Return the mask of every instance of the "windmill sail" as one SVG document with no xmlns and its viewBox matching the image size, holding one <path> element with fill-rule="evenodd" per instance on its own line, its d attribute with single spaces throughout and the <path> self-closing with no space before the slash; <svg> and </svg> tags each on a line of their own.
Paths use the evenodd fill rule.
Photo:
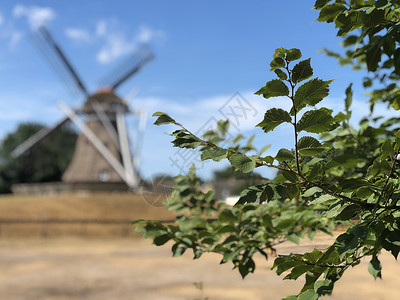
<svg viewBox="0 0 400 300">
<path fill-rule="evenodd" d="M 57 123 L 57 124 L 50 128 L 46 127 L 42 129 L 22 143 L 11 152 L 12 157 L 16 158 L 20 156 L 26 152 L 30 149 L 32 149 L 36 146 L 39 145 L 44 142 L 54 134 L 55 134 L 57 130 L 67 122 L 69 121 L 69 117 L 66 117 Z"/>
<path fill-rule="evenodd" d="M 58 70 L 58 73 L 63 73 L 63 77 L 70 77 L 76 86 L 87 98 L 89 94 L 85 86 L 75 70 L 72 66 L 59 46 L 52 37 L 50 33 L 45 26 L 39 28 L 37 37 L 39 42 L 48 59 L 49 59 L 54 68 Z"/>
<path fill-rule="evenodd" d="M 143 67 L 154 58 L 154 56 L 147 46 L 142 46 L 139 50 L 135 51 L 132 55 L 115 69 L 111 72 L 102 80 L 102 84 L 108 86 L 112 89 L 116 89 L 123 83 L 128 79 L 139 71 Z"/>
</svg>

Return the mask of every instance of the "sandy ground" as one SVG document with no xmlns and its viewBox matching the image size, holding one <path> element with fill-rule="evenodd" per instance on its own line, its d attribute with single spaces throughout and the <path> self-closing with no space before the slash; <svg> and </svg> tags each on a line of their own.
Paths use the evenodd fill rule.
<svg viewBox="0 0 400 300">
<path fill-rule="evenodd" d="M 151 241 L 142 239 L 102 239 L 66 238 L 56 239 L 0 239 L 0 299 L 20 300 L 25 299 L 57 300 L 64 299 L 101 299 L 187 300 L 202 299 L 216 300 L 229 299 L 281 299 L 284 295 L 294 294 L 302 287 L 302 281 L 285 281 L 270 270 L 273 260 L 266 262 L 260 255 L 256 259 L 258 269 L 243 281 L 238 272 L 231 270 L 231 264 L 219 265 L 220 255 L 206 255 L 199 260 L 193 261 L 190 252 L 179 258 L 172 258 L 168 246 L 158 247 L 151 245 Z M 384 253 L 380 257 L 383 267 L 383 280 L 375 281 L 367 271 L 367 261 L 363 262 L 358 266 L 348 271 L 337 285 L 333 295 L 325 299 L 374 299 L 400 299 L 400 290 L 399 283 L 400 265 L 390 254 Z M 325 247 L 331 239 L 324 236 L 317 236 L 313 243 L 307 242 L 298 247 L 288 243 L 281 245 L 278 250 L 281 255 L 293 251 L 308 251 L 315 245 L 319 248 Z M 202 282 L 203 290 L 196 288 L 193 282 Z"/>
</svg>

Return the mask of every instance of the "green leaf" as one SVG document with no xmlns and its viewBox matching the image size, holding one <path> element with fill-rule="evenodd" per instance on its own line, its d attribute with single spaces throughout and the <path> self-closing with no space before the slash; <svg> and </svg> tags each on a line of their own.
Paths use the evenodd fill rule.
<svg viewBox="0 0 400 300">
<path fill-rule="evenodd" d="M 267 133 L 282 123 L 286 122 L 290 123 L 291 122 L 291 118 L 289 114 L 289 113 L 282 109 L 281 109 L 274 108 L 270 109 L 265 113 L 263 121 L 256 125 L 256 126 L 260 127 Z"/>
<path fill-rule="evenodd" d="M 316 300 L 318 299 L 318 295 L 313 289 L 309 289 L 305 291 L 298 295 L 297 300 Z"/>
<path fill-rule="evenodd" d="M 153 117 L 158 116 L 158 117 L 154 123 L 156 125 L 171 124 L 171 123 L 175 124 L 176 123 L 174 119 L 171 118 L 168 114 L 161 112 L 157 112 L 152 115 Z"/>
<path fill-rule="evenodd" d="M 294 199 L 295 198 L 299 195 L 300 191 L 299 187 L 297 185 L 293 184 L 288 184 L 287 187 L 286 191 L 287 195 L 290 199 Z M 296 180 L 297 180 L 297 176 L 295 175 L 296 176 Z"/>
<path fill-rule="evenodd" d="M 357 204 L 353 204 L 346 206 L 340 213 L 340 214 L 336 216 L 336 219 L 345 221 L 349 220 L 354 217 L 361 211 L 361 207 Z"/>
<path fill-rule="evenodd" d="M 316 9 L 320 9 L 322 8 L 332 0 L 317 0 L 315 3 L 313 8 Z"/>
<path fill-rule="evenodd" d="M 254 272 L 255 268 L 255 264 L 252 258 L 248 258 L 246 262 L 244 263 L 241 262 L 239 265 L 239 271 L 243 279 L 246 275 L 251 272 L 252 273 Z"/>
<path fill-rule="evenodd" d="M 237 219 L 237 218 L 230 208 L 226 208 L 228 209 L 225 209 L 220 213 L 218 217 L 220 221 L 227 222 L 236 221 Z"/>
<path fill-rule="evenodd" d="M 158 236 L 154 238 L 153 243 L 158 246 L 164 245 L 167 241 L 168 242 L 171 238 L 169 234 L 165 234 Z"/>
<path fill-rule="evenodd" d="M 322 144 L 316 139 L 312 137 L 308 136 L 303 136 L 298 142 L 298 149 L 300 154 L 306 156 L 311 156 L 316 155 L 327 150 L 327 148 L 322 146 Z"/>
<path fill-rule="evenodd" d="M 395 71 L 396 74 L 399 75 L 400 75 L 400 48 L 397 48 L 394 53 L 393 56 Z"/>
<path fill-rule="evenodd" d="M 294 267 L 289 274 L 284 277 L 284 279 L 290 279 L 295 280 L 303 274 L 314 268 L 314 266 L 312 265 L 308 265 L 304 264 L 306 265 L 302 265 Z"/>
<path fill-rule="evenodd" d="M 274 71 L 281 81 L 282 80 L 287 80 L 287 74 L 283 71 L 281 69 L 278 69 L 274 70 Z"/>
<path fill-rule="evenodd" d="M 276 79 L 270 81 L 266 83 L 267 84 L 254 94 L 260 95 L 262 94 L 264 98 L 268 99 L 268 98 L 272 97 L 283 96 L 287 96 L 289 95 L 289 91 L 288 87 L 280 80 Z"/>
<path fill-rule="evenodd" d="M 395 152 L 392 146 L 390 141 L 388 140 L 387 140 L 382 144 L 381 149 L 381 154 L 380 158 L 383 159 L 384 159 L 389 156 L 393 156 L 395 153 Z"/>
<path fill-rule="evenodd" d="M 325 22 L 329 23 L 334 21 L 337 16 L 343 11 L 347 9 L 346 8 L 345 6 L 341 4 L 335 3 L 335 4 L 324 6 L 320 11 L 319 17 L 316 19 L 320 22 Z"/>
<path fill-rule="evenodd" d="M 293 183 L 297 183 L 298 182 L 298 178 L 297 175 L 292 172 L 286 171 L 282 171 L 282 175 L 289 181 Z"/>
<path fill-rule="evenodd" d="M 303 197 L 310 197 L 316 194 L 317 193 L 319 193 L 323 191 L 321 188 L 317 187 L 311 187 L 302 194 Z"/>
<path fill-rule="evenodd" d="M 248 173 L 252 171 L 256 166 L 256 165 L 255 161 L 254 161 L 247 156 L 243 154 L 239 153 L 235 153 L 229 157 L 229 160 L 232 166 L 236 170 L 240 171 L 244 173 Z"/>
<path fill-rule="evenodd" d="M 275 159 L 279 161 L 279 162 L 288 161 L 286 160 L 291 160 L 295 159 L 295 157 L 292 151 L 291 151 L 287 149 L 284 148 L 280 149 L 275 157 Z"/>
<path fill-rule="evenodd" d="M 315 78 L 305 83 L 298 88 L 295 94 L 294 99 L 294 103 L 298 111 L 307 105 L 314 106 L 327 96 L 328 96 L 329 92 L 329 84 L 334 80 L 325 81 Z"/>
<path fill-rule="evenodd" d="M 376 279 L 377 277 L 382 278 L 381 269 L 381 264 L 376 255 L 375 254 L 369 263 L 368 266 L 368 272 Z"/>
<path fill-rule="evenodd" d="M 286 58 L 288 61 L 292 61 L 300 59 L 302 55 L 300 50 L 296 48 L 291 48 L 293 49 L 289 49 L 287 52 Z"/>
<path fill-rule="evenodd" d="M 263 154 L 264 152 L 268 150 L 271 146 L 271 144 L 269 144 L 264 146 L 263 146 L 259 153 L 259 155 Z"/>
<path fill-rule="evenodd" d="M 276 57 L 284 58 L 287 52 L 287 49 L 280 47 L 282 48 L 277 48 L 274 53 L 273 56 L 273 58 L 278 58 Z"/>
<path fill-rule="evenodd" d="M 345 109 L 347 113 L 348 111 L 349 113 L 352 102 L 353 95 L 352 86 L 352 82 L 347 88 L 345 92 L 346 96 L 345 99 Z"/>
<path fill-rule="evenodd" d="M 331 125 L 335 119 L 331 116 L 332 110 L 326 108 L 322 108 L 317 110 L 313 110 L 306 112 L 298 122 L 296 128 L 297 132 L 306 131 L 312 133 L 321 133 L 325 132 L 330 131 L 332 127 Z"/>
<path fill-rule="evenodd" d="M 312 76 L 313 74 L 313 69 L 311 68 L 310 61 L 311 58 L 304 60 L 295 65 L 292 71 L 292 79 L 293 83 L 297 83 L 306 79 Z"/>
<path fill-rule="evenodd" d="M 202 152 L 201 156 L 201 160 L 204 160 L 211 159 L 215 161 L 220 161 L 225 158 L 227 157 L 228 151 L 224 149 L 215 147 L 211 147 L 209 148 L 205 148 Z"/>
<path fill-rule="evenodd" d="M 271 68 L 270 71 L 275 71 L 273 70 L 278 69 L 284 67 L 285 67 L 286 64 L 283 58 L 279 57 L 274 58 L 271 62 L 270 65 Z"/>
<path fill-rule="evenodd" d="M 173 133 L 172 135 L 176 135 L 176 138 L 172 142 L 175 147 L 186 148 L 196 148 L 202 144 L 202 142 L 200 139 L 193 135 L 187 133 L 182 130 L 183 131 L 178 131 L 178 133 L 177 134 Z"/>
<path fill-rule="evenodd" d="M 376 70 L 381 59 L 382 53 L 380 44 L 374 43 L 376 44 L 373 44 L 367 49 L 366 54 L 366 59 L 367 67 L 368 71 L 376 71 Z"/>
</svg>

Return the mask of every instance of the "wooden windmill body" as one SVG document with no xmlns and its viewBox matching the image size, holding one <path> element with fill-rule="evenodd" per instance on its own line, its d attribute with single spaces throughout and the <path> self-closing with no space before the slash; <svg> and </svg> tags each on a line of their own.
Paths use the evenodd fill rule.
<svg viewBox="0 0 400 300">
<path fill-rule="evenodd" d="M 81 132 L 77 140 L 73 157 L 62 178 L 65 183 L 73 183 L 96 184 L 105 182 L 112 183 L 124 183 L 130 188 L 136 188 L 140 181 L 138 166 L 134 163 L 126 126 L 125 116 L 132 112 L 125 101 L 114 93 L 115 89 L 143 67 L 153 56 L 147 48 L 143 48 L 130 58 L 129 62 L 125 64 L 125 69 L 119 77 L 110 84 L 110 88 L 102 89 L 91 95 L 89 94 L 76 73 L 57 44 L 53 40 L 46 28 L 41 27 L 39 34 L 42 45 L 47 47 L 47 54 L 51 54 L 61 62 L 61 66 L 68 72 L 76 86 L 88 98 L 80 109 L 73 110 L 64 103 L 59 103 L 60 108 L 65 112 L 67 117 L 51 128 L 46 128 L 36 134 L 16 148 L 13 152 L 14 158 L 22 155 L 28 150 L 43 142 L 56 132 L 66 122 L 71 121 L 78 127 Z"/>
</svg>

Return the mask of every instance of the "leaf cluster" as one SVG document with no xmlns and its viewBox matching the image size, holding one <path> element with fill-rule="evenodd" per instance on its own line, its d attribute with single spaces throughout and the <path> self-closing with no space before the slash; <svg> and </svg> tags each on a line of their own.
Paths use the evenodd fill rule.
<svg viewBox="0 0 400 300">
<path fill-rule="evenodd" d="M 284 241 L 297 242 L 307 234 L 311 240 L 317 231 L 329 233 L 334 224 L 346 224 L 349 228 L 337 237 L 332 245 L 323 250 L 316 250 L 302 254 L 293 254 L 276 257 L 273 268 L 279 275 L 285 273 L 284 279 L 294 280 L 305 276 L 304 286 L 298 294 L 284 299 L 315 299 L 332 292 L 334 285 L 348 268 L 358 265 L 362 259 L 369 259 L 368 271 L 375 279 L 382 277 L 382 267 L 378 256 L 383 249 L 389 251 L 396 259 L 400 251 L 400 176 L 398 158 L 400 150 L 400 118 L 382 119 L 363 119 L 357 130 L 350 125 L 352 97 L 352 84 L 345 90 L 344 111 L 333 116 L 333 110 L 321 105 L 329 93 L 330 80 L 314 78 L 310 58 L 304 60 L 299 49 L 277 48 L 268 67 L 275 76 L 255 93 L 268 101 L 290 101 L 291 109 L 271 108 L 266 111 L 262 120 L 256 125 L 266 134 L 284 124 L 293 131 L 293 149 L 280 148 L 274 156 L 265 156 L 253 146 L 253 136 L 243 144 L 243 137 L 238 136 L 230 143 L 225 143 L 230 124 L 226 121 L 220 121 L 217 128 L 200 137 L 194 134 L 165 113 L 156 113 L 156 125 L 174 124 L 181 128 L 172 133 L 174 147 L 197 149 L 201 152 L 201 159 L 219 161 L 226 159 L 236 171 L 248 174 L 258 168 L 266 167 L 278 170 L 277 176 L 271 181 L 246 187 L 241 193 L 237 205 L 229 207 L 215 199 L 212 191 L 205 192 L 199 191 L 199 182 L 192 169 L 188 176 L 177 176 L 177 187 L 165 205 L 178 214 L 174 224 L 167 225 L 156 221 L 137 221 L 138 228 L 158 246 L 172 240 L 172 251 L 175 256 L 180 255 L 188 249 L 193 249 L 194 258 L 198 258 L 205 252 L 221 253 L 221 263 L 232 262 L 243 277 L 255 270 L 256 266 L 252 257 L 256 253 L 261 253 L 266 259 L 275 253 L 275 245 Z M 375 1 L 363 0 L 317 0 L 314 7 L 320 11 L 318 21 L 334 23 L 338 30 L 338 35 L 345 38 L 343 45 L 355 47 L 343 57 L 331 52 L 344 64 L 352 63 L 355 67 L 365 65 L 367 69 L 375 74 L 373 79 L 395 81 L 400 73 L 397 59 L 399 8 L 396 1 L 384 0 Z M 373 90 L 370 103 L 386 101 L 396 109 L 397 85 Z"/>
</svg>

